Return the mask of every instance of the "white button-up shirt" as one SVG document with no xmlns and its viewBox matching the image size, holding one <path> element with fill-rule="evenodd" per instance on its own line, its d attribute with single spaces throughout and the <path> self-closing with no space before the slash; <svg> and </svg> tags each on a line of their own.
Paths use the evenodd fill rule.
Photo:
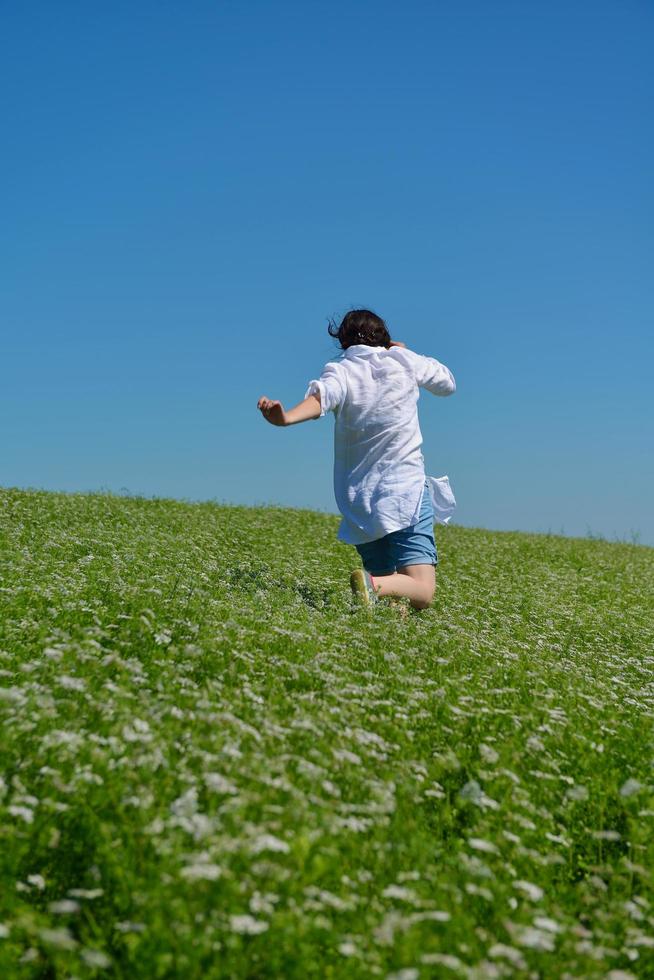
<svg viewBox="0 0 654 980">
<path fill-rule="evenodd" d="M 442 397 L 455 392 L 455 380 L 449 369 L 436 360 L 400 347 L 383 348 L 354 344 L 346 350 L 342 360 L 327 362 L 319 379 L 310 381 L 305 397 L 315 393 L 320 396 L 321 416 L 331 410 L 335 417 L 334 462 L 334 488 L 337 505 L 343 517 L 337 537 L 346 543 L 357 544 L 371 541 L 417 523 L 426 479 L 417 407 L 420 387 Z M 456 505 L 447 476 L 428 479 L 436 521 L 446 524 Z"/>
</svg>

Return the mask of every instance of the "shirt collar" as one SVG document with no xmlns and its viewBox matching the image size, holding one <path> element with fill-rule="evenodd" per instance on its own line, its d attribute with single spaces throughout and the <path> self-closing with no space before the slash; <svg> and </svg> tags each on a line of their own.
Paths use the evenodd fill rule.
<svg viewBox="0 0 654 980">
<path fill-rule="evenodd" d="M 344 357 L 349 358 L 364 356 L 369 356 L 386 350 L 386 348 L 380 347 L 373 347 L 369 345 L 361 344 L 355 344 L 348 347 L 344 353 Z"/>
</svg>

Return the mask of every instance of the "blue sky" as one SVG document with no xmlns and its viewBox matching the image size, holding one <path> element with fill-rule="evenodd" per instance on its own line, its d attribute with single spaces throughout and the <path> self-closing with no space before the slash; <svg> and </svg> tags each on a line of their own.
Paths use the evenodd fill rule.
<svg viewBox="0 0 654 980">
<path fill-rule="evenodd" d="M 255 2 L 5 4 L 0 41 L 0 88 L 3 116 L 0 325 L 3 375 L 0 393 L 1 485 L 72 490 L 98 489 L 252 504 L 270 502 L 333 511 L 331 418 L 283 430 L 266 425 L 255 408 L 261 393 L 293 405 L 336 350 L 326 331 L 327 317 L 365 304 L 385 317 L 394 337 L 447 363 L 459 382 L 454 399 L 420 399 L 427 472 L 450 475 L 459 503 L 457 521 L 466 525 L 624 538 L 654 544 L 653 355 L 654 140 L 652 131 L 654 6 L 647 2 L 329 2 Z"/>
</svg>

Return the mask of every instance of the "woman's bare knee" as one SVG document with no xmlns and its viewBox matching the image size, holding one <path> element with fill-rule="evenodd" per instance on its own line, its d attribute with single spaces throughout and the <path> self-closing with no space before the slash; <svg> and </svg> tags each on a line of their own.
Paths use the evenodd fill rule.
<svg viewBox="0 0 654 980">
<path fill-rule="evenodd" d="M 431 565 L 421 564 L 419 565 L 409 565 L 398 569 L 398 573 L 403 574 L 409 577 L 420 586 L 420 594 L 411 598 L 411 604 L 414 609 L 421 610 L 428 608 L 432 603 L 435 592 L 435 567 Z"/>
<path fill-rule="evenodd" d="M 414 609 L 421 610 L 429 608 L 433 601 L 435 590 L 434 588 L 428 588 L 423 597 L 414 599 L 411 603 Z"/>
</svg>

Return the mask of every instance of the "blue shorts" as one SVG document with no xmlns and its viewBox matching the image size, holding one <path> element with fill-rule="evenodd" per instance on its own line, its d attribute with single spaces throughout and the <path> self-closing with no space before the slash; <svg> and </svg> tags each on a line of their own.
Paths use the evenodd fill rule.
<svg viewBox="0 0 654 980">
<path fill-rule="evenodd" d="M 414 525 L 392 532 L 377 540 L 355 545 L 366 570 L 373 575 L 391 574 L 399 568 L 410 565 L 423 564 L 438 565 L 438 559 L 434 536 L 434 520 L 429 486 L 425 484 L 418 520 Z"/>
</svg>

